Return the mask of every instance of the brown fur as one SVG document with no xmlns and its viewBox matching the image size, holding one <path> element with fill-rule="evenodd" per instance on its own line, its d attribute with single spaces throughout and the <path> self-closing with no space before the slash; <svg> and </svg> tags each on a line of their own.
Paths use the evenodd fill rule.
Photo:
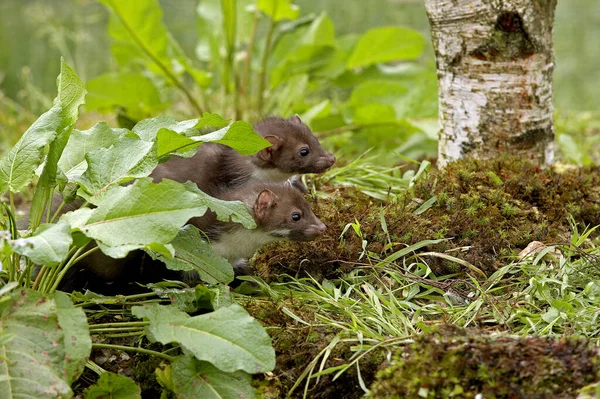
<svg viewBox="0 0 600 399">
<path fill-rule="evenodd" d="M 239 223 L 217 221 L 215 213 L 209 212 L 202 217 L 190 219 L 190 223 L 207 233 L 216 253 L 226 258 L 232 263 L 242 263 L 245 257 L 249 257 L 259 248 L 267 243 L 286 239 L 300 241 L 312 240 L 324 232 L 326 227 L 314 214 L 302 194 L 289 183 L 250 183 L 234 190 L 221 189 L 216 196 L 225 200 L 239 200 L 245 203 L 248 210 L 255 220 L 258 227 L 251 230 L 243 228 Z M 156 282 L 165 279 L 183 279 L 191 283 L 198 283 L 198 276 L 194 273 L 183 273 L 167 270 L 162 262 L 154 260 L 143 251 L 134 251 L 122 259 L 114 259 L 96 251 L 73 266 L 62 281 L 58 289 L 65 291 L 89 289 L 95 292 L 105 294 L 120 294 L 136 292 L 139 288 L 133 282 L 145 283 Z M 293 214 L 300 214 L 300 220 L 293 220 Z M 226 240 L 231 240 L 235 243 L 230 246 Z"/>
<path fill-rule="evenodd" d="M 293 175 L 301 173 L 320 173 L 332 166 L 335 161 L 335 157 L 323 149 L 311 130 L 296 116 L 290 119 L 274 118 L 266 118 L 255 125 L 255 130 L 274 145 L 263 150 L 252 156 L 245 156 L 224 145 L 211 143 L 202 144 L 196 154 L 190 158 L 172 157 L 167 161 L 157 166 L 151 175 L 156 182 L 164 178 L 168 178 L 179 182 L 192 181 L 203 191 L 210 194 L 215 194 L 223 188 L 234 188 L 251 181 L 285 181 Z M 300 150 L 308 150 L 308 155 L 302 156 Z"/>
</svg>

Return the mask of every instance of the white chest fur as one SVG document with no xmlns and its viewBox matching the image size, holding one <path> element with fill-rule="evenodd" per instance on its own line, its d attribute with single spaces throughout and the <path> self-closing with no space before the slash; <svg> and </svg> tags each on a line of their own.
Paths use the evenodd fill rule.
<svg viewBox="0 0 600 399">
<path fill-rule="evenodd" d="M 231 262 L 244 258 L 249 258 L 261 247 L 269 243 L 280 240 L 282 238 L 275 237 L 265 232 L 256 229 L 252 230 L 242 228 L 238 228 L 230 232 L 226 232 L 222 233 L 218 240 L 212 242 L 213 249 L 217 254 L 226 258 Z"/>
<path fill-rule="evenodd" d="M 266 169 L 258 168 L 254 168 L 251 178 L 252 181 L 269 182 L 275 182 L 288 180 L 294 174 L 282 172 L 276 168 Z"/>
</svg>

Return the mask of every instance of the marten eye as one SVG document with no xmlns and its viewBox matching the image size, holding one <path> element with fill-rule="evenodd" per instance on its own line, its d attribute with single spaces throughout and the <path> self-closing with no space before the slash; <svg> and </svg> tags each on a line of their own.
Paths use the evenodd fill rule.
<svg viewBox="0 0 600 399">
<path fill-rule="evenodd" d="M 292 220 L 295 221 L 299 221 L 301 218 L 302 217 L 300 213 L 298 212 L 294 212 L 292 215 Z"/>
<path fill-rule="evenodd" d="M 307 156 L 309 153 L 309 149 L 307 148 L 302 148 L 299 152 L 299 154 L 303 157 Z"/>
</svg>

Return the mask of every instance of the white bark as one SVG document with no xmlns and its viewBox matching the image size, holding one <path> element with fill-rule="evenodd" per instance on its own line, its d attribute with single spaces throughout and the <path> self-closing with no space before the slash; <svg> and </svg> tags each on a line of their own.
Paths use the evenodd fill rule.
<svg viewBox="0 0 600 399">
<path fill-rule="evenodd" d="M 438 164 L 442 166 L 451 161 L 468 156 L 479 158 L 492 158 L 504 153 L 526 157 L 539 164 L 550 164 L 553 160 L 554 127 L 553 123 L 552 86 L 553 59 L 552 30 L 556 0 L 426 0 L 425 3 L 431 26 L 433 42 L 436 53 L 439 85 L 439 118 L 441 127 Z"/>
</svg>

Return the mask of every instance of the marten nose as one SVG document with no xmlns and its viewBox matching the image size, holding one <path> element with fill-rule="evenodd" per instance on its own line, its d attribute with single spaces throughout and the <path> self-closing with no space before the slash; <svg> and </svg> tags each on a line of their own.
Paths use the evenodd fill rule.
<svg viewBox="0 0 600 399">
<path fill-rule="evenodd" d="M 322 221 L 318 220 L 316 227 L 317 230 L 319 235 L 324 233 L 326 231 L 327 227 Z"/>
<path fill-rule="evenodd" d="M 327 158 L 329 165 L 330 166 L 331 166 L 335 163 L 336 159 L 337 158 L 333 155 L 329 153 Z"/>
</svg>

